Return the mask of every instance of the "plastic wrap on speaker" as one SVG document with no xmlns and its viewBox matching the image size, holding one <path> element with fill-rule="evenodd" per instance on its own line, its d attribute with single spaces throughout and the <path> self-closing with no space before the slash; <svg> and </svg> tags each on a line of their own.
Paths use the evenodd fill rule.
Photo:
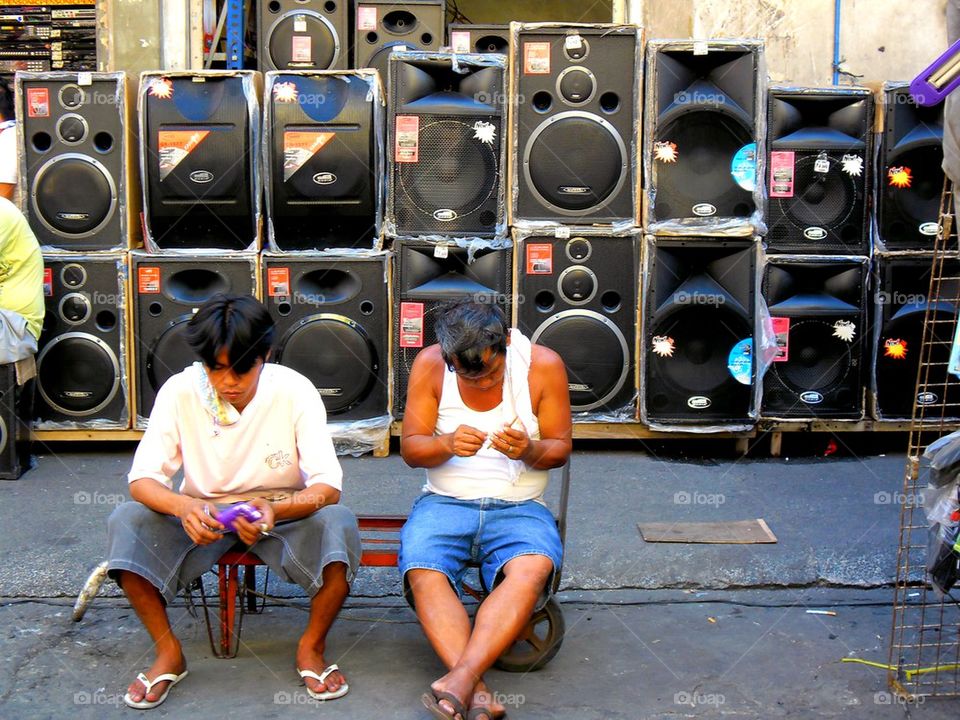
<svg viewBox="0 0 960 720">
<path fill-rule="evenodd" d="M 518 89 L 522 63 L 517 60 L 517 55 L 522 52 L 519 36 L 522 31 L 536 32 L 540 30 L 570 30 L 570 36 L 576 36 L 577 29 L 602 30 L 604 35 L 611 34 L 632 35 L 636 38 L 634 67 L 617 69 L 618 71 L 629 72 L 634 80 L 633 87 L 635 101 L 632 110 L 632 124 L 626 158 L 628 168 L 632 211 L 629 217 L 613 220 L 595 221 L 615 233 L 627 233 L 641 223 L 641 168 L 637 166 L 636 161 L 640 154 L 644 59 L 644 29 L 637 24 L 623 24 L 559 23 L 555 22 L 523 23 L 514 21 L 510 23 L 509 84 L 510 122 L 511 127 L 509 152 L 510 164 L 508 219 L 511 227 L 526 231 L 551 230 L 559 223 L 564 221 L 559 218 L 551 220 L 537 220 L 520 217 L 518 211 L 521 190 L 520 169 L 523 165 L 521 158 L 519 123 L 517 108 L 518 102 L 531 102 L 529 98 L 520 98 Z M 578 214 L 569 214 L 569 223 L 582 225 L 593 224 L 590 216 L 578 218 Z M 598 116 L 600 121 L 610 127 L 605 119 Z M 611 199 L 605 197 L 604 206 Z"/>
<path fill-rule="evenodd" d="M 760 267 L 761 291 L 757 292 L 760 311 L 758 324 L 765 336 L 772 339 L 772 350 L 759 362 L 757 388 L 763 393 L 767 374 L 781 362 L 786 362 L 794 351 L 789 349 L 789 334 L 804 324 L 808 325 L 807 333 L 818 343 L 832 342 L 833 352 L 822 346 L 799 360 L 800 372 L 813 381 L 810 374 L 819 374 L 811 385 L 823 384 L 839 386 L 847 373 L 860 377 L 852 389 L 855 396 L 850 403 L 856 410 L 832 414 L 829 409 L 817 413 L 819 405 L 832 398 L 825 388 L 792 383 L 791 379 L 778 378 L 782 388 L 791 386 L 795 409 L 788 412 L 767 409 L 765 396 L 760 398 L 761 418 L 765 420 L 794 421 L 829 419 L 833 422 L 857 422 L 863 419 L 865 412 L 864 398 L 871 344 L 874 334 L 867 305 L 870 279 L 870 258 L 857 255 L 784 255 L 764 256 Z M 767 270 L 771 265 L 798 268 L 820 266 L 825 264 L 841 267 L 845 264 L 859 272 L 861 287 L 854 298 L 852 291 L 843 303 L 836 297 L 830 297 L 819 315 L 829 317 L 825 322 L 808 309 L 798 308 L 797 312 L 775 317 L 763 288 Z M 798 287 L 796 299 L 799 305 L 812 305 L 817 301 Z M 831 377 L 831 383 L 824 382 Z"/>
<path fill-rule="evenodd" d="M 385 116 L 386 102 L 383 84 L 377 71 L 370 69 L 360 69 L 347 71 L 334 70 L 322 71 L 273 71 L 266 73 L 264 93 L 263 124 L 264 131 L 261 140 L 261 161 L 263 185 L 265 189 L 267 242 L 270 252 L 286 252 L 316 254 L 318 249 L 291 250 L 278 245 L 273 218 L 273 201 L 272 184 L 275 180 L 271 160 L 271 129 L 273 121 L 273 96 L 283 94 L 285 102 L 298 102 L 295 88 L 278 88 L 278 79 L 284 76 L 293 76 L 329 78 L 357 78 L 369 87 L 366 100 L 372 106 L 375 155 L 374 177 L 380 179 L 385 177 Z M 382 247 L 384 202 L 383 182 L 376 184 L 374 220 L 375 228 L 373 243 L 370 248 L 328 248 L 320 251 L 341 254 L 346 250 L 352 255 L 354 250 L 359 254 L 377 253 Z M 320 184 L 330 182 L 328 178 L 321 177 L 314 180 Z"/>
<path fill-rule="evenodd" d="M 759 290 L 759 275 L 761 246 L 759 238 L 744 238 L 737 243 L 739 251 L 747 252 L 752 265 L 748 279 L 752 286 L 752 304 L 743 311 L 751 313 L 752 317 L 743 319 L 750 331 L 750 338 L 743 338 L 731 348 L 725 370 L 741 385 L 750 385 L 750 393 L 740 393 L 749 399 L 749 407 L 741 418 L 727 422 L 705 419 L 698 421 L 692 417 L 681 422 L 661 421 L 650 417 L 646 401 L 650 388 L 646 385 L 651 353 L 665 359 L 673 358 L 679 349 L 673 336 L 651 337 L 652 345 L 648 350 L 646 343 L 647 335 L 653 331 L 653 321 L 646 309 L 647 299 L 654 297 L 655 279 L 652 271 L 659 241 L 671 242 L 691 241 L 691 246 L 697 244 L 697 237 L 655 236 L 647 235 L 644 242 L 639 341 L 640 420 L 651 429 L 657 431 L 705 434 L 748 431 L 755 426 L 759 413 L 762 386 L 757 372 L 776 353 L 776 339 L 768 325 L 762 321 L 764 308 Z M 678 288 L 675 294 L 684 296 L 681 305 L 723 307 L 726 302 L 720 298 L 714 299 L 711 293 L 702 294 L 696 289 L 688 291 Z M 711 408 L 711 399 L 701 393 L 689 397 L 686 405 L 695 412 Z M 704 246 L 718 247 L 722 239 L 703 237 Z M 729 335 L 738 335 L 733 328 L 724 328 Z M 706 352 L 710 348 L 701 348 L 698 352 Z"/>
<path fill-rule="evenodd" d="M 642 214 L 644 229 L 659 236 L 689 236 L 747 237 L 766 234 L 764 211 L 766 204 L 765 176 L 766 172 L 766 99 L 767 77 L 763 41 L 754 39 L 716 40 L 651 40 L 647 46 L 647 75 L 645 79 L 645 114 L 643 140 L 644 189 Z M 657 103 L 661 70 L 656 59 L 661 51 L 687 53 L 693 58 L 703 58 L 717 52 L 739 52 L 753 56 L 753 113 L 748 113 L 716 86 L 701 79 L 681 88 L 667 110 L 674 109 L 678 117 L 691 108 L 701 107 L 706 111 L 717 111 L 730 120 L 726 127 L 711 118 L 703 126 L 727 128 L 729 150 L 734 150 L 732 143 L 739 146 L 732 154 L 729 174 L 733 181 L 732 190 L 742 190 L 744 198 L 752 199 L 753 210 L 741 215 L 723 215 L 712 202 L 697 202 L 689 210 L 689 215 L 656 220 L 658 171 L 662 168 L 678 168 L 685 157 L 684 149 L 670 138 L 657 139 L 659 115 Z M 693 168 L 694 175 L 709 181 L 708 174 L 701 168 Z M 753 122 L 752 130 L 748 132 L 743 124 Z M 742 202 L 732 206 L 736 210 Z"/>
<path fill-rule="evenodd" d="M 106 227 L 111 217 L 119 216 L 119 232 L 108 237 L 105 232 L 96 236 L 106 238 L 96 247 L 84 248 L 82 252 L 120 250 L 138 246 L 140 233 L 139 218 L 140 203 L 135 167 L 136 142 L 133 137 L 131 89 L 124 72 L 19 72 L 15 75 L 15 107 L 26 116 L 32 116 L 33 110 L 24 104 L 34 100 L 24 90 L 24 84 L 33 81 L 72 82 L 81 92 L 96 82 L 111 82 L 116 84 L 116 95 L 93 99 L 99 107 L 112 106 L 118 117 L 117 127 L 121 129 L 119 141 L 119 151 L 123 166 L 118 177 L 112 178 L 100 162 L 94 156 L 84 160 L 88 168 L 98 176 L 103 173 L 116 203 L 100 227 Z M 43 217 L 42 211 L 31 197 L 27 180 L 27 155 L 24 122 L 17 122 L 18 190 L 21 211 L 29 218 L 34 216 L 45 225 L 50 225 Z M 42 252 L 62 252 L 71 248 L 41 243 Z M 50 97 L 39 100 L 41 112 L 49 112 Z M 69 159 L 82 159 L 69 153 L 64 155 Z M 69 240 L 69 234 L 56 232 L 64 235 L 65 241 Z M 97 230 L 84 233 L 89 236 Z M 46 162 L 51 163 L 56 157 Z"/>
<path fill-rule="evenodd" d="M 432 221 L 427 221 L 422 229 L 416 230 L 398 216 L 398 207 L 402 204 L 394 177 L 398 166 L 416 162 L 424 148 L 420 148 L 419 135 L 427 127 L 419 128 L 420 117 L 447 118 L 428 123 L 428 127 L 457 121 L 458 115 L 452 112 L 439 114 L 425 113 L 405 116 L 414 117 L 418 121 L 403 133 L 406 137 L 398 138 L 396 123 L 404 116 L 396 106 L 389 111 L 387 126 L 387 151 L 388 165 L 387 198 L 383 233 L 390 238 L 421 238 L 425 236 L 464 236 L 502 238 L 507 236 L 506 198 L 507 132 L 506 73 L 507 60 L 503 55 L 490 53 L 480 54 L 463 54 L 435 52 L 396 51 L 389 56 L 390 73 L 399 63 L 420 61 L 431 62 L 450 62 L 452 73 L 465 74 L 473 68 L 499 68 L 502 72 L 501 81 L 492 94 L 484 90 L 477 93 L 473 103 L 492 107 L 491 118 L 499 112 L 500 128 L 499 137 L 495 136 L 496 127 L 491 122 L 479 121 L 470 128 L 479 144 L 490 149 L 488 161 L 497 164 L 494 178 L 496 198 L 476 196 L 477 206 L 469 209 L 469 213 L 495 213 L 490 224 L 478 222 L 476 227 L 468 231 L 456 228 L 444 233 L 444 223 L 455 223 L 468 215 L 449 208 L 437 208 L 432 213 Z M 396 159 L 396 149 L 403 144 L 408 159 L 401 162 Z M 450 166 L 447 171 L 455 173 L 464 168 Z M 445 131 L 439 130 L 438 142 L 442 141 Z M 495 205 L 495 210 L 480 210 L 489 205 Z M 422 216 L 428 209 L 417 206 Z M 416 198 L 411 198 L 408 203 L 416 206 Z M 447 162 L 456 158 L 446 155 Z M 439 147 L 432 151 L 443 153 Z M 481 233 L 480 223 L 485 225 Z"/>
<path fill-rule="evenodd" d="M 44 260 L 56 260 L 79 265 L 87 261 L 101 262 L 112 261 L 116 266 L 117 279 L 115 288 L 112 284 L 109 289 L 116 292 L 116 296 L 111 298 L 112 293 L 107 293 L 105 298 L 90 297 L 102 291 L 96 290 L 92 292 L 80 291 L 97 304 L 105 302 L 117 309 L 119 330 L 117 339 L 119 350 L 116 357 L 106 343 L 95 337 L 82 337 L 82 333 L 62 333 L 54 341 L 64 338 L 81 342 L 105 355 L 117 376 L 113 390 L 102 406 L 106 404 L 119 394 L 123 399 L 122 408 L 115 419 L 104 418 L 83 420 L 81 415 L 77 413 L 78 420 L 35 420 L 33 425 L 36 430 L 109 430 L 126 429 L 130 427 L 130 393 L 128 353 L 128 340 L 131 331 L 128 325 L 129 312 L 128 281 L 129 274 L 126 253 L 82 254 L 58 252 L 44 254 Z M 43 362 L 48 351 L 52 350 L 57 342 L 50 342 L 41 349 L 37 357 L 37 398 L 45 398 L 43 387 Z M 67 395 L 82 400 L 85 393 L 75 388 Z M 60 370 L 53 373 L 64 382 L 68 380 Z M 60 414 L 77 414 L 71 411 Z M 86 376 L 85 381 L 94 379 Z"/>
<path fill-rule="evenodd" d="M 349 422 L 328 422 L 327 426 L 333 440 L 336 453 L 341 456 L 348 455 L 356 457 L 372 452 L 385 445 L 389 440 L 391 427 L 393 419 L 391 414 L 379 417 Z"/>
<path fill-rule="evenodd" d="M 597 243 L 589 250 L 570 255 L 571 262 L 585 263 L 592 253 L 603 253 L 604 240 L 628 238 L 633 241 L 633 257 L 635 264 L 631 285 L 634 295 L 631 299 L 617 298 L 617 305 L 623 302 L 623 309 L 631 314 L 632 336 L 625 337 L 611 317 L 615 308 L 601 301 L 601 312 L 585 307 L 587 303 L 577 300 L 570 303 L 570 309 L 552 314 L 544 313 L 545 321 L 531 332 L 531 340 L 549 347 L 563 356 L 558 347 L 551 347 L 550 339 L 544 339 L 551 327 L 559 327 L 563 323 L 580 323 L 577 340 L 584 343 L 584 352 L 599 351 L 605 342 L 616 354 L 623 353 L 623 375 L 617 378 L 615 371 L 599 393 L 593 390 L 594 383 L 573 377 L 568 363 L 568 380 L 572 392 L 583 396 L 584 407 L 599 406 L 592 409 L 579 411 L 572 396 L 572 418 L 575 423 L 632 423 L 638 420 L 638 364 L 636 360 L 639 353 L 637 278 L 640 267 L 640 230 L 625 224 L 609 227 L 575 227 L 564 225 L 537 223 L 532 225 L 513 229 L 516 271 L 513 325 L 526 332 L 521 325 L 522 306 L 537 302 L 535 298 L 527 297 L 523 291 L 524 263 L 545 263 L 541 271 L 552 270 L 553 257 L 539 257 L 535 260 L 528 260 L 524 251 L 531 239 L 575 240 L 580 238 Z M 586 367 L 590 362 L 588 357 L 582 357 L 575 363 Z M 616 397 L 620 401 L 613 406 L 605 397 Z M 601 362 L 610 362 L 612 358 L 604 357 Z M 590 275 L 595 278 L 593 271 L 587 268 Z"/>
<path fill-rule="evenodd" d="M 259 250 L 262 227 L 261 199 L 262 195 L 262 180 L 260 164 L 260 143 L 261 121 L 259 98 L 261 94 L 262 77 L 259 72 L 243 70 L 222 70 L 168 71 L 151 70 L 142 72 L 140 76 L 140 87 L 137 102 L 141 146 L 140 159 L 140 170 L 142 182 L 144 245 L 147 252 L 157 254 L 188 255 L 198 254 L 198 248 L 162 248 L 156 241 L 150 220 L 148 187 L 149 163 L 158 160 L 149 156 L 146 104 L 148 94 L 173 93 L 171 85 L 163 81 L 172 78 L 215 78 L 238 77 L 242 78 L 249 122 L 249 146 L 251 150 L 252 179 L 250 199 L 254 217 L 252 239 L 240 252 L 255 252 Z M 224 253 L 225 248 L 204 248 L 199 253 Z M 209 182 L 208 178 L 200 178 L 197 182 Z"/>
</svg>

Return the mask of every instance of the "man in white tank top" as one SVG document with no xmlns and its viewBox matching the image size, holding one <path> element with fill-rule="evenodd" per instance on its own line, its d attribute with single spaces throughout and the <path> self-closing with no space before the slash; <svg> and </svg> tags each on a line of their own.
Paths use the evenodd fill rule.
<svg viewBox="0 0 960 720">
<path fill-rule="evenodd" d="M 410 466 L 427 468 L 426 492 L 416 501 L 402 532 L 399 565 L 405 587 L 428 639 L 449 672 L 435 681 L 421 700 L 437 719 L 494 720 L 506 711 L 483 682 L 483 674 L 512 643 L 545 598 L 562 560 L 562 548 L 555 520 L 542 501 L 548 469 L 564 465 L 571 451 L 571 416 L 566 372 L 561 358 L 550 349 L 532 344 L 515 329 L 509 332 L 504 315 L 496 305 L 462 300 L 438 312 L 435 325 L 438 343 L 422 350 L 412 366 L 403 421 L 402 456 Z M 468 565 L 478 565 L 482 583 L 490 592 L 479 608 L 472 628 L 459 596 L 461 581 Z"/>
</svg>

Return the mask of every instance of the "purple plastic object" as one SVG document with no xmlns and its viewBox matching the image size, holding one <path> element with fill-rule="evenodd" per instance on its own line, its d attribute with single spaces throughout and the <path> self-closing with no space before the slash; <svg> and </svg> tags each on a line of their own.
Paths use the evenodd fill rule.
<svg viewBox="0 0 960 720">
<path fill-rule="evenodd" d="M 238 517 L 242 517 L 251 522 L 255 522 L 259 520 L 263 517 L 262 513 L 250 504 L 241 502 L 237 504 L 233 505 L 217 514 L 217 520 L 223 524 L 229 531 L 235 531 L 234 522 Z"/>
<path fill-rule="evenodd" d="M 940 102 L 960 85 L 960 40 L 958 40 L 934 62 L 919 74 L 910 84 L 910 92 L 916 102 L 922 106 L 933 106 Z"/>
</svg>

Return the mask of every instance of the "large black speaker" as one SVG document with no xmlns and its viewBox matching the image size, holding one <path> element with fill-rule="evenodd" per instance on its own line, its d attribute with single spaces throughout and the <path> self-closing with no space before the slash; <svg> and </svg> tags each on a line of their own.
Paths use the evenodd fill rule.
<svg viewBox="0 0 960 720">
<path fill-rule="evenodd" d="M 141 74 L 140 101 L 141 161 L 144 184 L 144 201 L 148 248 L 153 250 L 202 249 L 242 250 L 258 243 L 259 197 L 259 74 L 247 71 L 201 71 L 164 74 L 152 71 Z"/>
<path fill-rule="evenodd" d="M 872 92 L 865 88 L 794 88 L 776 87 L 770 89 L 768 124 L 769 170 L 767 180 L 768 198 L 767 245 L 770 252 L 800 252 L 869 255 L 868 192 L 873 161 L 872 144 L 874 109 Z"/>
<path fill-rule="evenodd" d="M 263 72 L 274 70 L 311 70 L 344 69 L 348 67 L 348 26 L 349 0 L 260 0 L 257 4 L 258 69 Z"/>
<path fill-rule="evenodd" d="M 642 357 L 641 408 L 644 421 L 651 423 L 733 424 L 749 422 L 753 414 L 754 381 L 756 373 L 753 351 L 755 307 L 755 280 L 757 248 L 753 242 L 713 241 L 707 238 L 669 239 L 648 239 L 646 246 Z"/>
<path fill-rule="evenodd" d="M 556 239 L 553 235 L 531 236 L 518 243 L 517 306 L 517 327 L 533 341 L 557 352 L 563 360 L 567 371 L 572 411 L 602 414 L 622 413 L 630 405 L 629 417 L 635 417 L 635 357 L 639 258 L 636 238 L 591 234 L 575 234 L 568 239 Z"/>
<path fill-rule="evenodd" d="M 23 156 L 20 170 L 21 194 L 23 209 L 41 246 L 77 251 L 102 250 L 128 247 L 130 233 L 137 233 L 139 202 L 136 192 L 134 148 L 125 73 L 18 73 L 16 79 L 18 130 Z"/>
<path fill-rule="evenodd" d="M 940 202 L 944 183 L 943 162 L 943 104 L 930 107 L 917 106 L 906 84 L 886 84 L 884 88 L 884 127 L 881 136 L 877 185 L 878 193 L 877 204 L 878 239 L 886 250 L 932 249 L 938 233 Z"/>
<path fill-rule="evenodd" d="M 384 102 L 382 87 L 376 75 L 368 71 L 330 72 L 319 73 L 268 73 L 265 96 L 265 167 L 268 233 L 271 248 L 282 251 L 343 247 L 372 248 L 379 242 L 384 164 L 383 132 Z"/>
<path fill-rule="evenodd" d="M 509 50 L 510 29 L 508 24 L 467 24 L 451 23 L 448 27 L 448 43 L 452 52 L 460 54 L 479 53 L 492 53 L 507 54 Z"/>
<path fill-rule="evenodd" d="M 499 234 L 504 230 L 505 218 L 503 213 L 505 132 L 505 59 L 499 55 L 461 56 L 447 53 L 415 54 L 400 53 L 392 55 L 389 111 L 390 185 L 388 192 L 388 232 L 398 236 L 429 234 L 487 237 Z"/>
<path fill-rule="evenodd" d="M 22 386 L 18 386 L 17 381 L 16 364 L 0 365 L 0 480 L 16 480 L 30 468 L 30 431 L 34 380 L 29 380 Z"/>
<path fill-rule="evenodd" d="M 878 256 L 874 272 L 874 302 L 878 339 L 874 352 L 874 416 L 878 419 L 908 419 L 912 417 L 915 403 L 920 408 L 928 405 L 927 418 L 932 419 L 960 417 L 960 390 L 955 382 L 949 380 L 947 371 L 960 299 L 960 261 L 952 258 L 937 258 L 938 274 L 942 278 L 934 289 L 934 297 L 930 295 L 931 271 L 935 260 L 929 256 Z M 925 365 L 924 375 L 932 386 L 917 395 L 916 384 L 922 357 Z M 930 342 L 929 355 L 922 354 L 925 320 Z"/>
<path fill-rule="evenodd" d="M 409 374 L 414 360 L 422 349 L 436 342 L 433 316 L 438 307 L 448 301 L 471 296 L 485 302 L 496 302 L 511 318 L 512 262 L 512 249 L 474 246 L 471 262 L 469 249 L 452 245 L 439 245 L 425 241 L 400 239 L 396 242 L 393 321 L 394 369 L 394 417 L 401 418 L 404 412 Z"/>
<path fill-rule="evenodd" d="M 45 430 L 67 427 L 129 428 L 126 296 L 126 256 L 121 252 L 100 255 L 44 255 L 45 316 L 37 354 L 37 387 L 34 415 L 37 427 Z"/>
<path fill-rule="evenodd" d="M 754 194 L 757 181 L 757 155 L 761 140 L 758 131 L 757 115 L 762 111 L 759 73 L 762 44 L 756 42 L 656 41 L 648 45 L 648 76 L 646 101 L 647 131 L 644 147 L 648 162 L 646 180 L 648 223 L 683 220 L 690 221 L 703 220 L 698 225 L 706 225 L 711 221 L 748 221 L 756 209 Z"/>
<path fill-rule="evenodd" d="M 770 259 L 764 271 L 763 294 L 772 318 L 778 342 L 778 352 L 765 375 L 761 413 L 763 417 L 862 419 L 864 407 L 865 349 L 870 346 L 866 321 L 866 300 L 868 280 L 868 259 L 802 259 L 796 256 L 782 256 Z"/>
<path fill-rule="evenodd" d="M 325 258 L 264 254 L 262 273 L 266 304 L 276 323 L 275 361 L 299 372 L 310 379 L 322 396 L 329 422 L 353 421 L 388 415 L 388 339 L 390 312 L 386 279 L 387 261 L 383 256 L 364 258 Z"/>
<path fill-rule="evenodd" d="M 513 185 L 517 189 L 511 218 L 573 223 L 634 221 L 636 216 L 636 124 L 640 82 L 638 64 L 641 33 L 635 26 L 590 26 L 539 25 L 520 28 L 512 38 L 511 59 L 513 71 L 511 96 L 514 116 Z"/>
<path fill-rule="evenodd" d="M 180 372 L 198 359 L 186 342 L 184 333 L 188 322 L 203 303 L 217 293 L 257 295 L 257 256 L 249 254 L 207 255 L 196 257 L 148 254 L 136 252 L 131 254 L 132 315 L 136 374 L 136 427 L 145 428 L 158 390 L 169 377 Z"/>
<path fill-rule="evenodd" d="M 353 0 L 355 4 L 354 68 L 371 68 L 378 71 L 384 83 L 388 83 L 388 58 L 395 51 L 424 51 L 439 50 L 443 39 L 446 9 L 444 0 L 407 0 L 403 2 L 368 2 L 364 0 Z"/>
</svg>

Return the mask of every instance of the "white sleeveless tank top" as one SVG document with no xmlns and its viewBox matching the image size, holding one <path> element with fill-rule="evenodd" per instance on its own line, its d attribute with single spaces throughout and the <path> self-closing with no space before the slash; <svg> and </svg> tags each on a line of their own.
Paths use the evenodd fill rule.
<svg viewBox="0 0 960 720">
<path fill-rule="evenodd" d="M 440 466 L 427 469 L 427 481 L 424 490 L 464 500 L 487 498 L 514 501 L 539 500 L 545 491 L 548 480 L 548 470 L 529 470 L 522 461 L 512 460 L 490 447 L 488 440 L 472 458 L 455 456 Z M 531 439 L 540 439 L 539 426 L 531 404 L 528 378 L 530 343 L 515 328 L 511 333 L 511 344 L 508 349 L 502 401 L 492 410 L 480 412 L 467 407 L 461 397 L 455 373 L 445 367 L 435 433 L 439 435 L 454 432 L 459 425 L 465 424 L 490 434 L 501 429 L 516 417 L 521 421 Z"/>
</svg>

